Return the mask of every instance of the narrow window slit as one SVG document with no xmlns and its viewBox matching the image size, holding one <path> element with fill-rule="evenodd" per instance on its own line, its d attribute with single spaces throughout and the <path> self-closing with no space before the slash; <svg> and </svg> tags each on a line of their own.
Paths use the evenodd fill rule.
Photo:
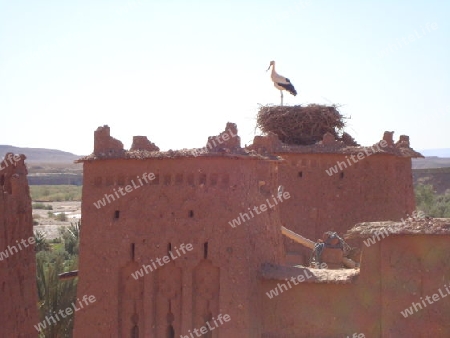
<svg viewBox="0 0 450 338">
<path fill-rule="evenodd" d="M 207 259 L 208 255 L 208 242 L 205 242 L 204 245 L 204 259 Z"/>
</svg>

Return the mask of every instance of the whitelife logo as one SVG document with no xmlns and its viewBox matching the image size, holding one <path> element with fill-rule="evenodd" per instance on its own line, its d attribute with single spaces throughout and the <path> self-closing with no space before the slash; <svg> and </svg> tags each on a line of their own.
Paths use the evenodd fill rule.
<svg viewBox="0 0 450 338">
<path fill-rule="evenodd" d="M 266 199 L 267 204 L 261 204 L 258 209 L 258 206 L 255 206 L 251 209 L 254 210 L 257 215 L 261 214 L 263 212 L 268 210 L 267 207 L 272 208 L 273 208 L 280 203 L 290 198 L 290 196 L 289 192 L 280 192 L 275 198 L 272 194 L 272 202 L 275 204 L 271 204 L 269 199 Z M 254 213 L 252 212 L 250 208 L 248 208 L 251 218 L 248 213 L 244 212 L 244 213 L 241 212 L 238 217 L 228 222 L 230 226 L 234 228 L 238 225 L 241 225 L 241 219 L 243 224 L 246 220 L 250 220 L 250 219 L 255 217 Z M 245 215 L 247 219 L 244 218 Z"/>
<path fill-rule="evenodd" d="M 287 280 L 287 286 L 285 282 L 282 284 L 278 283 L 276 288 L 273 289 L 268 292 L 266 292 L 266 295 L 271 299 L 277 296 L 285 291 L 288 291 L 288 285 L 290 290 L 291 288 L 292 290 L 291 280 L 294 285 L 305 282 L 305 280 L 309 279 L 313 277 L 314 276 L 307 271 L 309 270 L 304 270 L 302 274 L 301 274 L 296 277 L 291 277 L 290 280 Z M 321 269 L 327 269 L 328 267 L 326 263 L 321 263 L 320 266 Z M 280 290 L 280 292 L 277 291 Z"/>
<path fill-rule="evenodd" d="M 84 295 L 81 302 L 78 298 L 77 300 L 78 306 L 74 303 L 71 304 L 71 307 L 69 307 L 64 310 L 59 310 L 58 312 L 61 317 L 65 318 L 82 309 L 86 306 L 90 304 L 95 302 L 96 300 L 95 296 L 91 295 L 90 296 Z M 47 328 L 47 323 L 48 326 L 56 324 L 61 319 L 54 310 L 54 314 L 47 315 L 44 320 L 36 325 L 34 325 L 35 329 L 39 332 Z"/>
<path fill-rule="evenodd" d="M 337 161 L 337 164 L 330 168 L 325 170 L 328 175 L 331 176 L 334 174 L 336 174 L 344 169 L 346 169 L 354 163 L 356 163 L 360 160 L 364 159 L 364 158 L 376 153 L 381 152 L 380 145 L 383 148 L 387 146 L 387 143 L 384 139 L 377 144 L 371 147 L 365 148 L 364 147 L 364 152 L 362 151 L 357 153 L 356 155 L 357 159 L 356 159 L 354 154 L 352 154 L 349 159 L 348 156 L 345 156 L 347 163 L 344 161 Z M 350 160 L 350 158 L 354 162 L 352 163 Z M 368 151 L 371 150 L 372 152 Z"/>
<path fill-rule="evenodd" d="M 158 263 L 159 267 L 161 267 L 168 263 L 172 260 L 176 259 L 182 255 L 179 250 L 181 250 L 183 254 L 187 254 L 186 249 L 188 252 L 193 250 L 193 245 L 189 243 L 189 244 L 185 245 L 183 242 L 178 249 L 176 246 L 175 250 L 177 254 L 177 256 L 173 255 L 172 251 L 169 251 L 169 255 L 167 255 L 161 258 L 156 258 L 156 262 Z M 152 272 L 158 268 L 158 267 L 155 262 L 151 258 L 151 264 L 149 265 L 142 265 L 142 268 L 133 273 L 132 272 L 132 277 L 136 280 L 141 277 Z"/>
<path fill-rule="evenodd" d="M 16 240 L 17 247 L 16 245 L 8 245 L 7 249 L 4 251 L 0 251 L 0 261 L 9 257 L 23 249 L 20 243 L 26 248 L 30 245 L 35 244 L 35 238 L 33 237 L 29 237 L 27 241 L 23 238 L 20 242 Z"/>
<path fill-rule="evenodd" d="M 116 200 L 116 198 L 120 199 L 121 196 L 125 196 L 129 193 L 143 186 L 145 184 L 141 181 L 144 180 L 146 184 L 155 179 L 155 174 L 153 173 L 148 174 L 147 172 L 142 175 L 142 179 L 137 175 L 138 182 L 139 180 L 140 185 L 135 184 L 134 180 L 131 180 L 132 185 L 127 185 L 124 187 L 119 187 L 116 192 L 115 187 L 113 190 L 116 197 L 113 194 L 104 194 L 104 198 L 95 202 L 94 201 L 94 206 L 99 209 Z"/>
<path fill-rule="evenodd" d="M 391 234 L 396 233 L 391 230 L 387 228 L 385 228 L 381 231 L 375 231 L 373 236 L 362 242 L 367 246 L 365 247 L 369 247 L 377 242 L 381 240 L 380 237 L 383 239 L 387 237 Z M 422 211 L 413 211 L 412 215 L 410 216 L 414 219 L 422 219 L 425 217 L 425 213 Z M 404 226 L 406 222 L 406 221 L 402 218 L 401 221 Z"/>
<path fill-rule="evenodd" d="M 211 151 L 212 148 L 217 146 L 216 141 L 220 144 L 224 143 L 223 142 L 223 141 L 227 141 L 231 138 L 233 138 L 237 136 L 237 134 L 235 134 L 229 129 L 224 133 L 216 137 L 207 143 L 207 146 L 199 149 L 195 149 L 190 152 L 196 157 L 200 155 L 200 154 L 207 153 L 208 151 L 208 147 Z"/>
<path fill-rule="evenodd" d="M 19 155 L 15 155 L 11 153 L 8 153 L 6 157 L 1 161 L 0 162 L 0 170 L 6 169 L 7 168 L 11 165 L 14 166 L 17 161 L 18 163 L 21 159 L 21 156 Z M 6 166 L 3 166 L 4 165 Z"/>
<path fill-rule="evenodd" d="M 190 329 L 189 331 L 189 335 L 180 335 L 180 338 L 188 338 L 201 337 L 206 334 L 209 332 L 207 331 L 212 331 L 218 327 L 219 327 L 218 320 L 220 323 L 220 325 L 222 325 L 231 320 L 231 319 L 230 315 L 226 314 L 225 314 L 222 319 L 222 314 L 217 315 L 217 319 L 213 317 L 211 320 L 206 322 L 207 326 L 203 326 L 199 329 L 195 328 L 192 333 Z M 210 323 L 211 321 L 214 322 L 214 326 L 211 326 Z M 195 333 L 195 336 L 192 334 Z"/>
<path fill-rule="evenodd" d="M 450 291 L 447 285 L 444 285 L 446 292 L 447 293 L 442 292 L 441 288 L 438 289 L 439 293 L 440 294 L 436 293 L 431 296 L 432 297 L 428 296 L 425 297 L 426 301 L 422 298 L 424 297 L 420 297 L 421 303 L 420 302 L 416 303 L 412 302 L 412 306 L 411 306 L 403 311 L 401 311 L 401 314 L 406 318 L 409 316 L 414 314 L 414 312 L 417 312 L 425 307 L 427 307 L 427 302 L 431 305 L 432 304 L 443 298 L 447 297 L 450 293 Z M 430 300 L 432 299 L 433 301 Z M 423 307 L 422 306 L 423 303 Z"/>
</svg>

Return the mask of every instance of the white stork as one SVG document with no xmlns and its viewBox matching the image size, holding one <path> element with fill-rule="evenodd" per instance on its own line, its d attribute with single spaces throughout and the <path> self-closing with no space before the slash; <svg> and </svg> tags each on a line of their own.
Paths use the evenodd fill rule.
<svg viewBox="0 0 450 338">
<path fill-rule="evenodd" d="M 272 67 L 271 76 L 272 81 L 274 82 L 274 86 L 278 89 L 280 90 L 281 98 L 281 106 L 283 106 L 283 90 L 286 90 L 296 97 L 297 93 L 297 92 L 292 84 L 289 79 L 276 73 L 275 68 L 275 61 L 271 61 L 267 71 Z"/>
</svg>

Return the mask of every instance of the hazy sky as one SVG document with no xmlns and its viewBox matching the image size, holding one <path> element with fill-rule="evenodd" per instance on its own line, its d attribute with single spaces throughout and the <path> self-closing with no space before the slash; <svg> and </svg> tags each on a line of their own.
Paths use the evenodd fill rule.
<svg viewBox="0 0 450 338">
<path fill-rule="evenodd" d="M 221 1 L 142 0 L 74 1 L 0 0 L 0 143 L 18 146 L 54 148 L 85 155 L 93 151 L 93 132 L 100 125 L 110 125 L 112 134 L 130 148 L 133 135 L 145 135 L 163 150 L 205 146 L 209 135 L 219 135 L 228 121 L 237 123 L 242 145 L 251 143 L 254 135 L 258 104 L 279 103 L 279 91 L 275 89 L 266 70 L 271 60 L 277 61 L 277 72 L 291 79 L 299 94 L 295 97 L 285 94 L 285 104 L 333 103 L 342 105 L 341 112 L 349 118 L 347 131 L 363 145 L 374 144 L 386 130 L 395 131 L 395 140 L 402 134 L 409 134 L 413 148 L 450 148 L 450 1 L 326 0 L 262 1 L 233 0 Z"/>
</svg>

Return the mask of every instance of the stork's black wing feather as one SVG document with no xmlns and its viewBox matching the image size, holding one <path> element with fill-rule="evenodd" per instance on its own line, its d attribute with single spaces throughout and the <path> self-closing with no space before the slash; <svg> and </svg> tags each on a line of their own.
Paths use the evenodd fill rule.
<svg viewBox="0 0 450 338">
<path fill-rule="evenodd" d="M 296 96 L 297 94 L 297 92 L 294 87 L 287 78 L 286 80 L 290 83 L 284 84 L 286 83 L 277 83 L 278 85 L 282 87 L 293 95 Z"/>
</svg>

